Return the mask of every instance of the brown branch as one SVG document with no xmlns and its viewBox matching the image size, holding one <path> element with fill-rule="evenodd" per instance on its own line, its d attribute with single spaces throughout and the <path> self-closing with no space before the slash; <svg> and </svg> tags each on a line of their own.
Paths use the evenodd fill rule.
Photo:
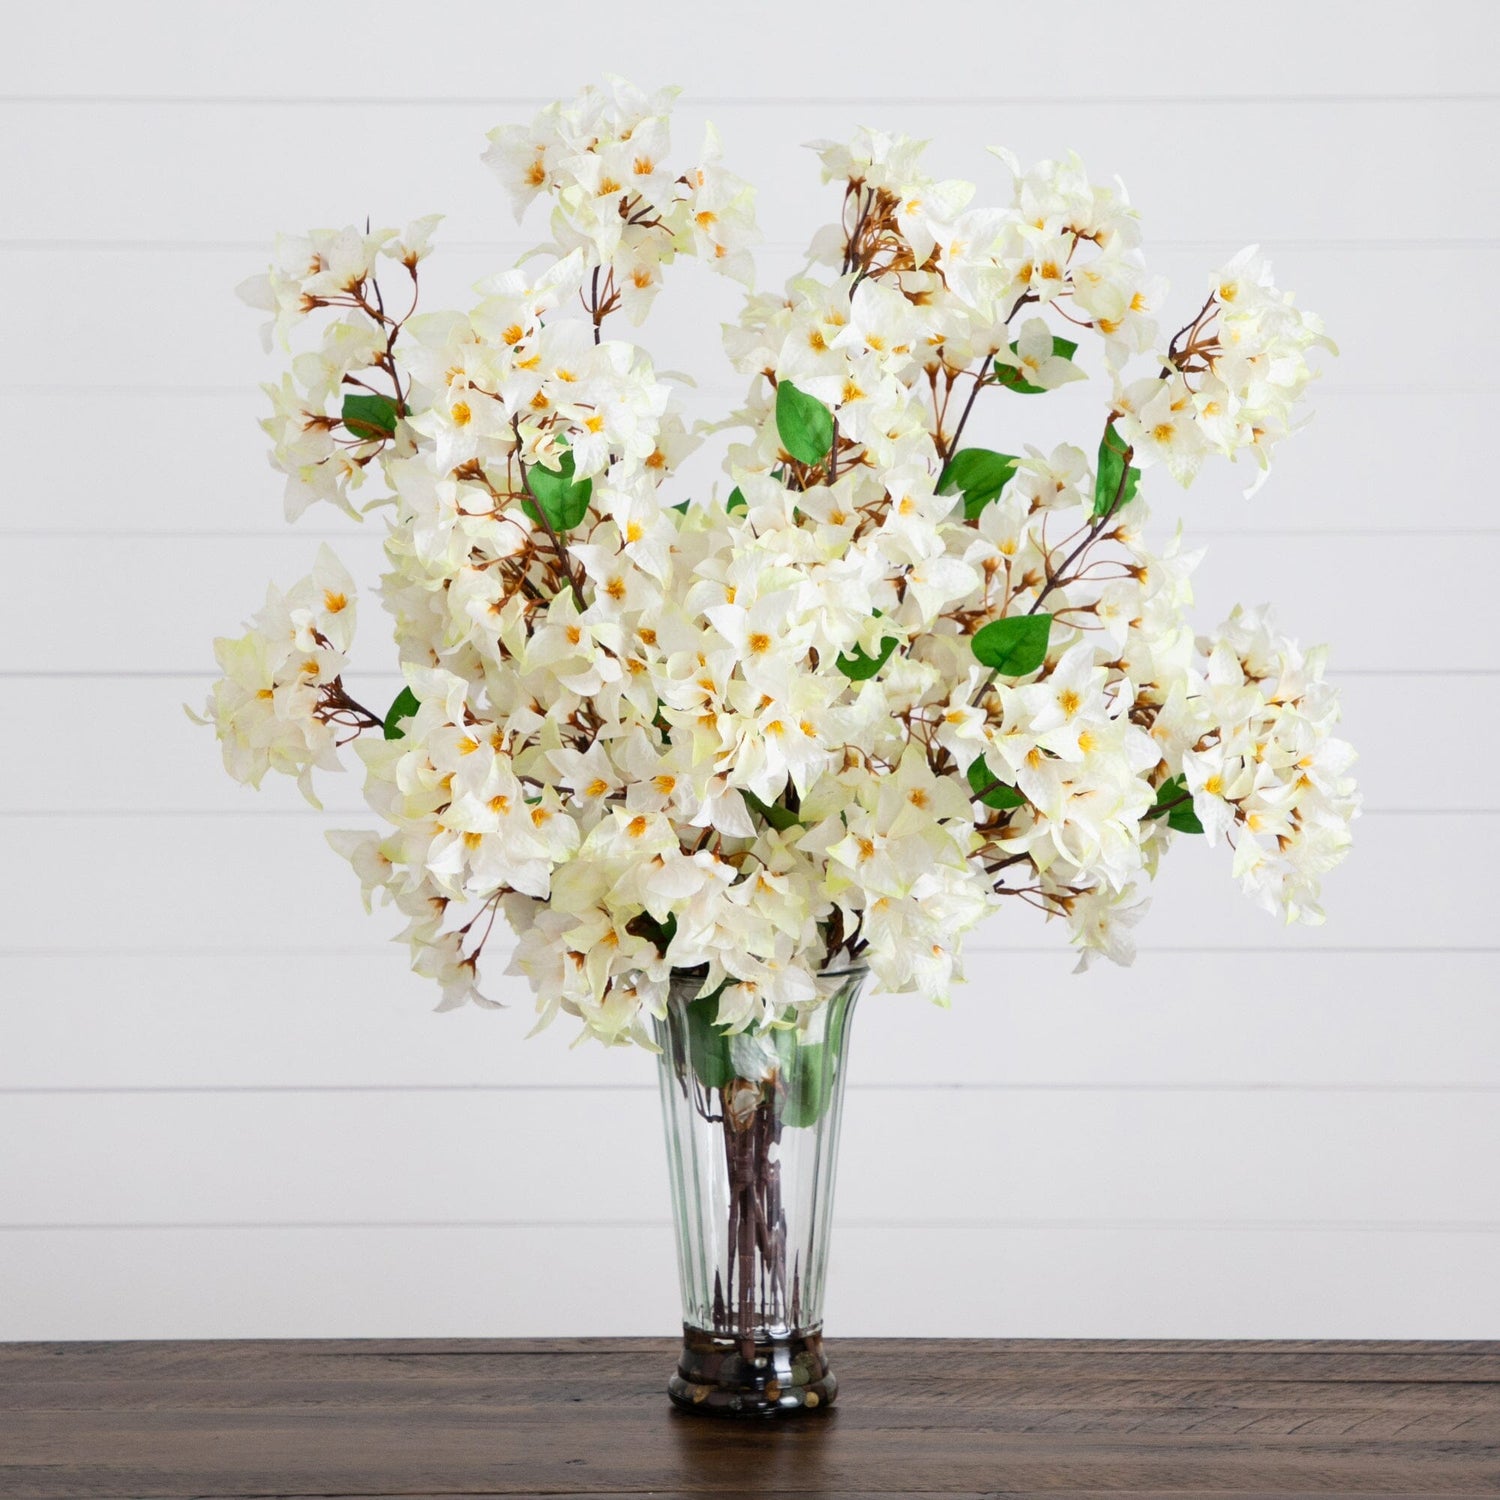
<svg viewBox="0 0 1500 1500">
<path fill-rule="evenodd" d="M 961 414 L 958 424 L 950 443 L 944 444 L 940 430 L 936 435 L 939 454 L 945 464 L 957 447 L 974 405 L 979 390 L 986 383 L 988 369 L 994 357 L 991 353 L 985 357 L 975 377 L 975 382 Z"/>
</svg>

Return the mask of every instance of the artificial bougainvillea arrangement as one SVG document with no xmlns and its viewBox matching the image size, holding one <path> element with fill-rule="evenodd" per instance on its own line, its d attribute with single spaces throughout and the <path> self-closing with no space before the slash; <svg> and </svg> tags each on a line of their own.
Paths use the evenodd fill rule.
<svg viewBox="0 0 1500 1500">
<path fill-rule="evenodd" d="M 484 949 L 503 918 L 544 1020 L 565 1010 L 603 1041 L 646 1040 L 675 973 L 695 975 L 732 1033 L 815 1007 L 821 970 L 864 963 L 881 989 L 944 997 L 958 974 L 963 935 L 990 912 L 1025 904 L 1064 921 L 1083 955 L 1126 960 L 1159 858 L 1179 836 L 1222 841 L 1244 890 L 1287 919 L 1317 921 L 1319 878 L 1344 855 L 1358 802 L 1321 651 L 1303 652 L 1260 610 L 1240 610 L 1197 639 L 1187 617 L 1195 554 L 1147 547 L 1145 489 L 1241 454 L 1265 469 L 1329 340 L 1249 249 L 1204 281 L 1177 332 L 1163 333 L 1166 287 L 1145 269 L 1138 216 L 1119 190 L 1092 185 L 1075 157 L 1026 167 L 997 150 L 1003 206 L 975 204 L 972 184 L 927 176 L 921 143 L 868 130 L 814 148 L 838 211 L 783 291 L 751 292 L 724 342 L 746 385 L 719 494 L 684 498 L 673 472 L 699 439 L 677 411 L 677 389 L 623 327 L 645 324 L 665 274 L 685 256 L 753 285 L 753 191 L 724 167 L 712 133 L 696 165 L 672 165 L 668 91 L 648 96 L 618 81 L 492 133 L 486 157 L 521 213 L 538 197 L 550 206 L 551 244 L 480 283 L 467 311 L 417 311 L 417 283 L 437 217 L 400 231 L 354 227 L 281 239 L 271 271 L 242 288 L 280 342 L 314 333 L 270 395 L 269 433 L 291 520 L 316 502 L 384 520 L 387 567 L 380 589 L 406 685 L 392 705 L 357 703 L 343 682 L 356 621 L 353 581 L 326 549 L 308 578 L 270 597 L 246 636 L 216 643 L 223 674 L 207 706 L 233 776 L 255 784 L 270 769 L 310 782 L 354 738 L 378 829 L 330 835 L 372 896 L 400 908 L 417 969 L 441 982 L 444 1006 L 483 1000 Z M 1044 453 L 1025 443 L 1033 402 L 1085 378 L 1100 392 L 1093 429 Z M 971 415 L 985 402 L 1001 408 L 1009 453 L 967 443 Z"/>
</svg>

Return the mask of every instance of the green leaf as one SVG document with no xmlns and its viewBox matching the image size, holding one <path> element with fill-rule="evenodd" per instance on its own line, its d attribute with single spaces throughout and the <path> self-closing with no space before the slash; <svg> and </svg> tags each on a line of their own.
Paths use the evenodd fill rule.
<svg viewBox="0 0 1500 1500">
<path fill-rule="evenodd" d="M 990 771 L 982 755 L 970 765 L 966 776 L 974 794 L 984 805 L 998 809 L 1007 809 L 1024 805 L 1026 800 L 1016 788 L 1001 781 Z"/>
<path fill-rule="evenodd" d="M 363 394 L 351 393 L 344 396 L 341 415 L 343 423 L 352 436 L 362 441 L 391 438 L 394 434 L 398 418 L 397 404 L 389 397 L 375 393 Z"/>
<path fill-rule="evenodd" d="M 1147 816 L 1160 816 L 1165 813 L 1168 826 L 1175 831 L 1190 834 L 1203 834 L 1204 828 L 1193 807 L 1184 777 L 1180 775 L 1162 784 L 1158 791 L 1153 809 Z"/>
<path fill-rule="evenodd" d="M 957 452 L 944 467 L 938 483 L 938 494 L 963 493 L 966 519 L 976 519 L 987 504 L 995 499 L 1014 474 L 1019 460 L 1016 456 L 975 448 Z"/>
<path fill-rule="evenodd" d="M 719 999 L 725 985 L 711 994 L 698 998 L 684 1007 L 687 1029 L 687 1048 L 694 1074 L 706 1089 L 722 1089 L 734 1079 L 735 1072 L 730 1055 L 730 1040 L 717 1025 Z"/>
<path fill-rule="evenodd" d="M 777 384 L 775 410 L 777 429 L 782 446 L 793 458 L 806 465 L 821 464 L 833 445 L 834 423 L 832 413 L 820 401 L 797 388 L 790 380 L 782 380 Z"/>
<path fill-rule="evenodd" d="M 564 449 L 556 471 L 539 464 L 527 470 L 527 485 L 554 531 L 568 531 L 580 523 L 587 511 L 592 491 L 592 481 L 589 477 L 575 483 L 576 461 L 571 449 Z M 531 501 L 525 501 L 522 506 L 533 519 L 540 519 Z"/>
<path fill-rule="evenodd" d="M 738 509 L 747 509 L 747 502 L 739 486 L 735 486 L 730 493 L 726 502 L 726 511 L 732 512 Z"/>
<path fill-rule="evenodd" d="M 1045 393 L 1047 389 L 1027 381 L 1022 375 L 1019 366 L 997 365 L 993 377 L 994 383 L 1019 394 L 1033 395 Z M 1078 345 L 1074 342 L 1054 335 L 1052 355 L 1071 360 L 1076 352 Z M 1014 354 L 1018 349 L 1018 342 L 1013 342 L 1010 347 Z"/>
<path fill-rule="evenodd" d="M 798 817 L 788 809 L 776 804 L 767 804 L 750 792 L 742 789 L 741 794 L 748 806 L 774 828 L 781 832 L 800 825 Z"/>
<path fill-rule="evenodd" d="M 864 681 L 875 676 L 899 644 L 899 639 L 895 637 L 883 637 L 878 655 L 870 656 L 860 647 L 855 647 L 853 651 L 839 656 L 837 664 L 841 672 L 852 681 Z"/>
<path fill-rule="evenodd" d="M 1105 518 L 1114 510 L 1129 504 L 1135 495 L 1140 475 L 1140 469 L 1127 466 L 1133 451 L 1117 431 L 1112 421 L 1106 428 L 1098 452 L 1093 513 L 1096 518 Z"/>
<path fill-rule="evenodd" d="M 1168 826 L 1175 831 L 1190 834 L 1204 834 L 1204 828 L 1191 803 L 1186 802 L 1172 808 L 1167 816 Z"/>
<path fill-rule="evenodd" d="M 675 511 L 680 514 L 686 515 L 690 505 L 690 501 L 686 500 L 670 507 Z"/>
<path fill-rule="evenodd" d="M 976 659 L 1002 676 L 1017 677 L 1025 676 L 1042 665 L 1045 659 L 1053 616 L 1045 613 L 1003 617 L 988 623 L 973 636 L 971 646 Z"/>
<path fill-rule="evenodd" d="M 1156 816 L 1164 806 L 1186 792 L 1185 777 L 1180 775 L 1166 781 L 1158 788 L 1153 809 L 1147 816 Z"/>
<path fill-rule="evenodd" d="M 786 1090 L 781 1109 L 781 1123 L 787 1128 L 804 1128 L 815 1124 L 826 1112 L 831 1098 L 832 1063 L 826 1043 L 797 1044 L 794 1030 L 789 1029 L 785 1034 L 791 1039 L 790 1057 L 783 1051 L 782 1079 Z"/>
<path fill-rule="evenodd" d="M 384 721 L 384 738 L 391 740 L 405 737 L 405 732 L 401 725 L 402 721 L 415 715 L 420 707 L 419 701 L 411 689 L 407 687 L 402 689 L 393 702 Z"/>
</svg>

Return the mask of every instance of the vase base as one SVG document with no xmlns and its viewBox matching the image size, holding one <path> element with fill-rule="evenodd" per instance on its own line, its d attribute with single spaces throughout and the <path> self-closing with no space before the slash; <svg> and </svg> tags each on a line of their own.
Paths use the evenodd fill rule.
<svg viewBox="0 0 1500 1500">
<path fill-rule="evenodd" d="M 669 1397 L 679 1408 L 701 1414 L 731 1417 L 772 1417 L 821 1412 L 833 1404 L 838 1384 L 824 1353 L 821 1332 L 816 1329 L 746 1345 L 740 1340 L 690 1327 L 684 1327 L 684 1344 L 677 1369 L 668 1384 Z"/>
</svg>

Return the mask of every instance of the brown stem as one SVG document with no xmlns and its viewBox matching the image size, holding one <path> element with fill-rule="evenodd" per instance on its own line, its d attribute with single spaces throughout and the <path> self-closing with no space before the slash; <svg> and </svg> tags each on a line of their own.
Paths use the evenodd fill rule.
<svg viewBox="0 0 1500 1500">
<path fill-rule="evenodd" d="M 780 1169 L 772 1154 L 781 1137 L 781 1123 L 777 1116 L 774 1084 L 749 1085 L 738 1078 L 721 1090 L 721 1115 L 729 1194 L 726 1244 L 730 1247 L 722 1317 L 716 1294 L 715 1321 L 737 1339 L 744 1359 L 753 1360 L 757 1327 L 787 1316 L 786 1228 L 780 1193 Z M 759 1087 L 761 1096 L 747 1118 L 732 1108 L 732 1091 L 749 1086 Z"/>
<path fill-rule="evenodd" d="M 989 367 L 993 358 L 992 354 L 986 356 L 982 362 L 952 438 L 946 445 L 942 442 L 941 432 L 937 436 L 937 445 L 940 457 L 946 462 L 957 449 L 962 433 L 974 406 L 977 394 L 986 381 Z"/>
<path fill-rule="evenodd" d="M 1183 804 L 1192 802 L 1193 794 L 1189 791 L 1182 794 L 1168 802 L 1156 805 L 1145 816 L 1154 817 L 1163 815 Z"/>
<path fill-rule="evenodd" d="M 383 717 L 374 713 L 350 697 L 342 683 L 341 677 L 336 677 L 333 681 L 324 685 L 318 711 L 331 715 L 341 713 L 354 713 L 358 720 L 357 727 L 361 729 L 383 727 L 385 722 Z"/>
<path fill-rule="evenodd" d="M 1199 312 L 1189 324 L 1185 325 L 1174 334 L 1169 344 L 1168 353 L 1168 364 L 1175 364 L 1179 352 L 1178 347 L 1181 340 L 1186 336 L 1193 337 L 1201 329 L 1215 302 L 1217 292 L 1210 292 Z"/>
</svg>

